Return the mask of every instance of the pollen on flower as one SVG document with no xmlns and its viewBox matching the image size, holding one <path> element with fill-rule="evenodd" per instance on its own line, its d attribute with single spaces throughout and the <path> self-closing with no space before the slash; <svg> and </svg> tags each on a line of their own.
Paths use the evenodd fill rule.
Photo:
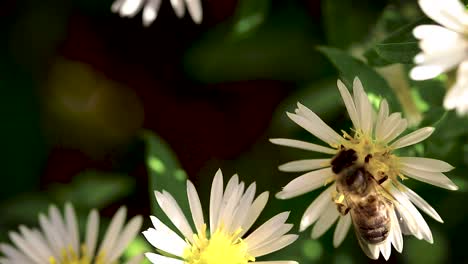
<svg viewBox="0 0 468 264">
<path fill-rule="evenodd" d="M 364 165 L 369 172 L 373 175 L 376 180 L 380 180 L 386 176 L 393 180 L 397 180 L 398 175 L 403 178 L 400 172 L 398 157 L 392 153 L 393 149 L 387 144 L 375 141 L 371 136 L 364 134 L 359 130 L 354 132 L 354 136 L 351 136 L 345 132 L 343 132 L 343 139 L 342 146 L 343 150 L 351 149 L 356 152 L 357 162 Z"/>
<path fill-rule="evenodd" d="M 61 254 L 61 258 L 57 259 L 53 256 L 49 256 L 49 264 L 92 264 L 90 263 L 97 264 L 102 264 L 104 263 L 102 255 L 98 255 L 92 263 L 91 260 L 89 256 L 86 251 L 86 246 L 82 244 L 81 251 L 81 256 L 79 256 L 71 246 L 67 248 L 62 249 Z"/>
<path fill-rule="evenodd" d="M 221 226 L 208 238 L 206 235 L 206 225 L 203 225 L 200 233 L 194 235 L 194 242 L 184 250 L 184 258 L 186 264 L 216 264 L 220 263 L 227 264 L 244 264 L 250 262 L 255 261 L 254 257 L 248 254 L 247 249 L 247 245 L 239 236 L 241 229 L 238 230 L 233 233 L 229 233 Z"/>
</svg>

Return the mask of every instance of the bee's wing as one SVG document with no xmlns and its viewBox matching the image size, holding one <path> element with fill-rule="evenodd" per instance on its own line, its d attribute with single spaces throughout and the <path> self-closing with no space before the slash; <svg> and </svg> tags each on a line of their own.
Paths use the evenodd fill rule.
<svg viewBox="0 0 468 264">
<path fill-rule="evenodd" d="M 432 243 L 433 240 L 431 231 L 423 217 L 400 188 L 398 182 L 396 183 L 392 181 L 385 185 L 385 187 L 380 184 L 372 177 L 372 187 L 389 202 L 392 206 L 396 214 L 400 227 L 401 232 L 406 235 L 410 234 L 414 235 L 417 239 L 424 239 L 429 242 Z"/>
<path fill-rule="evenodd" d="M 397 183 L 392 183 L 388 188 L 388 192 L 392 194 L 394 198 L 394 204 L 401 230 L 405 234 L 410 234 L 414 235 L 417 239 L 424 239 L 432 244 L 433 240 L 432 234 L 429 227 L 421 214 L 412 203 L 406 195 L 400 189 Z"/>
</svg>

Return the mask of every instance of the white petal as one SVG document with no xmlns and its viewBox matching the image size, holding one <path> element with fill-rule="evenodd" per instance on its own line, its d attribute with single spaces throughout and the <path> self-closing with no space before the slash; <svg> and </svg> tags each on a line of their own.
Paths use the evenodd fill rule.
<svg viewBox="0 0 468 264">
<path fill-rule="evenodd" d="M 380 103 L 379 107 L 379 111 L 378 116 L 376 121 L 375 134 L 377 140 L 380 140 L 382 137 L 384 130 L 383 132 L 383 127 L 386 125 L 385 121 L 387 118 L 389 113 L 389 109 L 387 101 L 384 98 Z"/>
<path fill-rule="evenodd" d="M 392 141 L 399 136 L 405 131 L 408 126 L 408 122 L 406 119 L 402 119 L 400 118 L 396 123 L 394 128 L 390 130 L 388 134 L 382 139 L 383 142 L 388 143 Z"/>
<path fill-rule="evenodd" d="M 300 224 L 300 231 L 302 232 L 315 222 L 325 210 L 325 209 L 329 207 L 333 207 L 334 205 L 331 194 L 333 190 L 336 190 L 336 185 L 334 184 L 329 187 L 316 198 L 310 205 L 306 210 L 303 215 Z"/>
<path fill-rule="evenodd" d="M 165 237 L 170 237 L 170 240 L 177 244 L 185 244 L 185 240 L 183 239 L 176 233 L 159 220 L 156 216 L 150 216 L 151 221 L 153 225 L 158 232 L 163 232 Z"/>
<path fill-rule="evenodd" d="M 316 189 L 325 185 L 326 181 L 330 179 L 334 175 L 329 167 L 315 171 L 309 172 L 300 176 L 293 180 L 284 187 L 281 192 L 277 193 L 276 196 L 279 199 L 287 199 L 298 196 Z"/>
<path fill-rule="evenodd" d="M 388 260 L 390 256 L 391 252 L 391 244 L 387 239 L 380 247 L 381 253 L 385 260 Z"/>
<path fill-rule="evenodd" d="M 297 235 L 290 234 L 284 236 L 273 242 L 255 250 L 248 253 L 255 257 L 259 257 L 279 250 L 291 244 L 295 241 L 296 241 L 298 237 Z"/>
<path fill-rule="evenodd" d="M 391 147 L 395 149 L 397 149 L 416 144 L 426 139 L 433 133 L 435 129 L 432 127 L 425 127 L 417 130 L 409 134 L 402 137 L 393 143 L 392 143 Z"/>
<path fill-rule="evenodd" d="M 427 171 L 432 172 L 447 172 L 453 169 L 454 169 L 454 167 L 444 161 L 435 159 L 418 157 L 399 157 L 401 164 L 405 165 L 405 166 L 419 170 Z"/>
<path fill-rule="evenodd" d="M 11 241 L 15 244 L 15 246 L 19 249 L 35 263 L 38 264 L 42 264 L 40 255 L 38 255 L 33 246 L 29 244 L 26 240 L 17 233 L 15 232 L 9 232 L 9 236 Z"/>
<path fill-rule="evenodd" d="M 145 253 L 146 258 L 152 263 L 157 264 L 183 264 L 185 263 L 181 260 L 176 259 L 167 257 L 153 253 Z"/>
<path fill-rule="evenodd" d="M 233 219 L 232 228 L 234 228 L 234 230 L 229 230 L 232 232 L 236 231 L 239 227 L 241 227 L 247 218 L 248 215 L 246 214 L 250 209 L 252 205 L 253 201 L 255 197 L 256 188 L 256 184 L 254 181 L 248 188 L 246 192 L 242 197 L 237 208 L 235 210 L 235 214 L 234 212 Z"/>
<path fill-rule="evenodd" d="M 458 188 L 449 178 L 442 173 L 438 172 L 433 172 L 423 171 L 411 168 L 404 165 L 402 165 L 401 168 L 401 172 L 407 176 L 417 180 L 437 186 L 443 188 L 450 190 L 457 190 Z"/>
<path fill-rule="evenodd" d="M 35 253 L 40 261 L 45 262 L 49 261 L 49 257 L 53 255 L 51 251 L 48 247 L 47 244 L 38 231 L 34 232 L 36 231 L 31 230 L 24 226 L 20 226 L 19 229 L 20 227 L 21 234 L 25 241 L 28 245 Z"/>
<path fill-rule="evenodd" d="M 339 90 L 342 98 L 345 105 L 350 118 L 355 128 L 361 128 L 360 119 L 353 100 L 350 93 L 345 85 L 338 78 L 337 85 Z"/>
<path fill-rule="evenodd" d="M 252 205 L 247 213 L 247 216 L 243 223 L 241 227 L 242 231 L 239 235 L 241 237 L 248 231 L 257 219 L 263 210 L 268 200 L 269 194 L 270 193 L 266 191 L 259 195 L 252 204 Z"/>
<path fill-rule="evenodd" d="M 204 221 L 203 213 L 201 204 L 199 196 L 193 183 L 188 180 L 187 183 L 187 194 L 189 202 L 191 212 L 192 216 L 197 232 L 199 233 L 201 232 L 201 228 L 205 222 Z"/>
<path fill-rule="evenodd" d="M 131 17 L 135 15 L 141 9 L 143 2 L 143 0 L 126 0 L 121 6 L 120 11 L 120 15 L 124 17 L 128 16 Z"/>
<path fill-rule="evenodd" d="M 60 237 L 58 237 L 58 241 L 63 244 L 62 245 L 70 243 L 69 238 L 69 236 L 65 227 L 65 223 L 64 222 L 61 214 L 59 210 L 55 205 L 51 205 L 49 208 L 49 218 L 52 225 L 55 230 Z"/>
<path fill-rule="evenodd" d="M 70 236 L 71 243 L 72 247 L 74 250 L 74 252 L 80 252 L 80 243 L 79 234 L 76 215 L 73 207 L 72 204 L 68 203 L 65 206 L 65 217 L 66 227 Z"/>
<path fill-rule="evenodd" d="M 97 211 L 98 210 L 93 209 L 89 214 L 87 221 L 85 243 L 86 251 L 89 255 L 90 256 L 94 256 L 95 249 L 96 249 L 98 233 L 99 233 L 99 215 Z"/>
<path fill-rule="evenodd" d="M 336 228 L 334 233 L 333 242 L 334 247 L 337 248 L 342 243 L 346 236 L 348 232 L 351 225 L 351 218 L 349 214 L 340 217 Z"/>
<path fill-rule="evenodd" d="M 143 232 L 144 236 L 150 244 L 156 248 L 179 257 L 183 256 L 184 249 L 188 246 L 186 242 L 179 237 L 173 234 L 163 230 L 157 230 L 151 228 Z"/>
<path fill-rule="evenodd" d="M 412 190 L 406 186 L 400 183 L 399 185 L 398 183 L 398 187 L 402 189 L 402 191 L 411 201 L 413 203 L 420 209 L 437 221 L 443 223 L 443 221 L 438 213 L 422 198 L 416 193 Z"/>
<path fill-rule="evenodd" d="M 419 212 L 407 198 L 403 193 L 394 186 L 390 186 L 389 190 L 394 197 L 396 198 L 396 202 L 394 204 L 398 213 L 401 218 L 400 223 L 402 230 L 405 229 L 415 236 L 416 238 L 421 239 L 423 238 L 430 243 L 433 243 L 433 240 L 431 230 L 422 216 Z"/>
<path fill-rule="evenodd" d="M 253 248 L 264 241 L 265 238 L 267 238 L 275 232 L 284 224 L 289 216 L 289 212 L 284 212 L 275 216 L 263 224 L 254 231 L 248 236 L 244 239 L 244 242 L 248 244 L 249 248 Z"/>
<path fill-rule="evenodd" d="M 331 128 L 324 122 L 314 113 L 305 107 L 300 107 L 301 115 L 289 113 L 287 113 L 288 117 L 296 123 L 324 142 L 328 143 L 330 145 L 335 145 L 339 143 L 342 138 Z"/>
<path fill-rule="evenodd" d="M 148 0 L 143 10 L 143 16 L 142 14 L 143 24 L 144 26 L 148 26 L 157 18 L 161 4 L 161 0 Z"/>
<path fill-rule="evenodd" d="M 337 219 L 339 216 L 339 214 L 338 209 L 332 206 L 330 206 L 326 208 L 326 209 L 315 224 L 312 230 L 311 235 L 312 239 L 316 239 L 325 233 L 333 224 Z"/>
<path fill-rule="evenodd" d="M 6 256 L 13 261 L 10 262 L 13 264 L 19 264 L 17 263 L 26 264 L 34 264 L 34 262 L 24 254 L 13 247 L 7 244 L 2 244 L 4 243 L 0 244 L 0 251 Z"/>
<path fill-rule="evenodd" d="M 330 166 L 330 159 L 309 159 L 305 160 L 301 160 L 289 162 L 282 165 L 277 168 L 281 171 L 290 172 L 298 172 L 314 170 L 316 169 Z"/>
<path fill-rule="evenodd" d="M 444 107 L 449 110 L 456 109 L 459 115 L 465 115 L 468 111 L 468 61 L 464 61 L 459 67 L 457 74 L 457 79 L 454 85 L 450 89 L 447 93 L 444 99 Z"/>
<path fill-rule="evenodd" d="M 172 196 L 172 195 L 165 191 L 162 193 L 155 191 L 156 200 L 160 206 L 163 211 L 174 225 L 189 241 L 193 241 L 193 232 L 187 220 L 180 207 Z"/>
<path fill-rule="evenodd" d="M 444 1 L 434 0 L 419 0 L 419 4 L 424 13 L 431 18 L 437 22 L 455 31 L 462 32 L 467 27 L 468 23 L 468 16 L 465 10 L 465 8 L 459 0 L 448 0 Z"/>
<path fill-rule="evenodd" d="M 364 90 L 361 82 L 358 77 L 355 77 L 353 84 L 353 88 L 354 100 L 361 127 L 359 128 L 367 135 L 371 135 L 372 131 L 373 124 L 372 113 L 373 110 L 367 95 Z"/>
<path fill-rule="evenodd" d="M 410 78 L 414 80 L 425 80 L 434 78 L 444 72 L 444 68 L 438 65 L 423 65 L 421 66 L 417 66 L 413 68 L 410 72 Z"/>
<path fill-rule="evenodd" d="M 111 6 L 111 11 L 114 13 L 120 12 L 119 11 L 122 5 L 126 0 L 115 0 Z"/>
<path fill-rule="evenodd" d="M 202 9 L 202 5 L 201 0 L 186 0 L 186 3 L 188 11 L 192 19 L 195 23 L 199 24 L 202 22 L 203 14 Z"/>
<path fill-rule="evenodd" d="M 109 258 L 108 258 L 110 263 L 114 263 L 113 262 L 118 260 L 118 259 L 123 253 L 128 246 L 134 239 L 140 230 L 143 221 L 141 216 L 134 216 L 128 223 L 124 228 L 121 233 L 118 239 L 111 250 L 111 254 Z"/>
<path fill-rule="evenodd" d="M 298 140 L 280 138 L 276 138 L 274 139 L 270 139 L 270 143 L 271 142 L 278 145 L 286 146 L 296 148 L 318 152 L 328 154 L 332 154 L 332 155 L 336 154 L 337 150 L 330 148 L 311 143 Z"/>
<path fill-rule="evenodd" d="M 60 257 L 59 253 L 62 249 L 62 244 L 61 244 L 59 239 L 58 238 L 59 235 L 50 222 L 43 214 L 39 214 L 39 222 L 42 230 L 49 245 L 50 245 L 55 258 L 59 258 Z"/>
<path fill-rule="evenodd" d="M 249 250 L 254 250 L 268 245 L 280 238 L 292 229 L 293 225 L 291 224 L 283 224 L 278 227 L 274 227 L 275 231 L 274 232 L 270 232 L 269 236 L 265 236 L 262 240 L 261 242 L 257 242 L 255 246 L 249 244 Z"/>
<path fill-rule="evenodd" d="M 127 210 L 125 207 L 121 207 L 117 212 L 112 219 L 110 224 L 104 236 L 103 242 L 102 242 L 99 250 L 98 251 L 98 255 L 102 255 L 109 256 L 109 253 L 110 255 L 112 249 L 116 243 L 118 238 L 119 237 L 123 226 L 125 222 L 126 214 Z"/>
<path fill-rule="evenodd" d="M 399 222 L 397 218 L 395 210 L 391 210 L 390 216 L 391 218 L 391 227 L 392 231 L 391 236 L 392 234 L 392 245 L 393 243 L 395 249 L 400 253 L 402 252 L 403 248 L 403 239 L 402 232 L 400 228 Z"/>
<path fill-rule="evenodd" d="M 223 176 L 221 170 L 219 169 L 216 173 L 214 178 L 213 180 L 210 197 L 210 232 L 212 233 L 216 230 L 217 226 L 220 207 L 223 199 Z"/>
<path fill-rule="evenodd" d="M 183 17 L 185 13 L 185 7 L 184 0 L 170 0 L 172 6 L 176 14 L 179 18 Z"/>
</svg>

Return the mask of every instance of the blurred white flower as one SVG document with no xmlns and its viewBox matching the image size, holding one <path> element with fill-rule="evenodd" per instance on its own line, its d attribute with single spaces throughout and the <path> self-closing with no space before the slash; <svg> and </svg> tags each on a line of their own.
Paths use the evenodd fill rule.
<svg viewBox="0 0 468 264">
<path fill-rule="evenodd" d="M 289 212 L 280 213 L 266 222 L 248 235 L 245 235 L 252 226 L 266 205 L 269 194 L 265 192 L 255 199 L 256 184 L 252 183 L 244 192 L 245 186 L 244 182 L 240 182 L 237 175 L 232 176 L 223 192 L 223 178 L 221 170 L 217 171 L 212 184 L 209 212 L 209 225 L 205 222 L 201 204 L 197 191 L 191 182 L 187 180 L 187 193 L 192 217 L 196 232 L 192 228 L 175 199 L 167 192 L 155 192 L 156 199 L 159 205 L 183 237 L 170 229 L 155 216 L 150 216 L 154 226 L 143 233 L 147 240 L 162 254 L 152 253 L 146 253 L 147 258 L 153 263 L 160 264 L 244 264 L 248 263 L 279 264 L 298 264 L 294 261 L 265 261 L 257 262 L 256 258 L 279 250 L 294 242 L 298 236 L 294 234 L 287 234 L 294 225 L 285 223 L 289 215 Z"/>
<path fill-rule="evenodd" d="M 0 244 L 0 251 L 5 255 L 0 258 L 0 263 L 5 264 L 42 264 L 46 263 L 55 264 L 114 264 L 119 263 L 119 258 L 138 233 L 142 224 L 142 220 L 141 216 L 134 217 L 124 226 L 126 215 L 126 210 L 124 207 L 120 208 L 113 218 L 97 251 L 96 248 L 98 240 L 99 226 L 99 215 L 96 210 L 92 210 L 88 217 L 85 236 L 84 240 L 80 240 L 77 219 L 73 206 L 66 203 L 64 216 L 62 216 L 57 207 L 53 205 L 50 206 L 48 216 L 40 214 L 39 219 L 41 229 L 31 228 L 23 226 L 19 226 L 20 232 L 10 232 L 9 235 L 14 245 Z M 138 255 L 131 259 L 127 264 L 135 264 L 140 263 L 143 259 L 143 255 Z"/>
<path fill-rule="evenodd" d="M 123 17 L 133 17 L 137 13 L 143 8 L 143 24 L 148 27 L 157 17 L 162 0 L 115 0 L 111 7 L 112 12 L 119 13 Z M 185 15 L 185 9 L 187 9 L 193 21 L 199 25 L 202 21 L 202 16 L 203 18 L 201 0 L 170 0 L 172 6 L 176 14 L 180 18 Z"/>
<path fill-rule="evenodd" d="M 424 13 L 443 26 L 433 25 L 421 25 L 414 28 L 413 35 L 420 40 L 419 44 L 422 52 L 415 57 L 414 62 L 419 65 L 411 69 L 410 77 L 415 80 L 424 80 L 433 78 L 444 72 L 449 71 L 458 67 L 457 76 L 457 80 L 447 93 L 444 100 L 444 107 L 449 110 L 456 109 L 457 113 L 461 115 L 468 113 L 468 84 L 467 80 L 468 68 L 468 13 L 462 3 L 458 0 L 419 0 L 419 4 Z"/>
<path fill-rule="evenodd" d="M 338 87 L 351 120 L 354 126 L 350 134 L 344 132 L 342 137 L 324 122 L 311 110 L 299 103 L 295 113 L 287 113 L 290 119 L 327 144 L 328 147 L 302 141 L 282 138 L 271 139 L 271 143 L 332 155 L 332 157 L 321 159 L 309 159 L 294 161 L 279 166 L 279 170 L 289 172 L 309 171 L 289 183 L 275 196 L 280 199 L 289 199 L 309 192 L 329 184 L 331 185 L 316 198 L 306 210 L 301 220 L 299 231 L 303 231 L 315 223 L 311 235 L 313 239 L 320 237 L 338 220 L 333 239 L 334 246 L 338 247 L 346 236 L 352 221 L 350 213 L 339 211 L 336 206 L 347 205 L 350 210 L 354 210 L 346 204 L 350 201 L 351 196 L 339 189 L 336 181 L 344 178 L 339 173 L 355 165 L 369 173 L 384 191 L 393 197 L 387 198 L 392 203 L 383 207 L 390 209 L 386 217 L 390 224 L 388 235 L 383 241 L 372 243 L 360 239 L 360 244 L 363 250 L 370 258 L 377 259 L 381 252 L 385 259 L 389 258 L 392 244 L 398 252 L 402 252 L 403 244 L 402 233 L 411 234 L 418 238 L 433 242 L 431 231 L 423 218 L 414 205 L 438 221 L 443 222 L 435 210 L 420 197 L 400 182 L 399 178 L 403 179 L 407 176 L 433 185 L 455 191 L 457 187 L 444 173 L 454 168 L 450 165 L 440 160 L 416 157 L 400 157 L 395 154 L 395 150 L 421 142 L 430 136 L 435 128 L 425 127 L 401 137 L 408 124 L 407 120 L 401 117 L 401 113 L 390 113 L 387 100 L 381 101 L 378 113 L 374 111 L 359 79 L 355 78 L 353 85 L 353 96 L 339 79 Z"/>
</svg>

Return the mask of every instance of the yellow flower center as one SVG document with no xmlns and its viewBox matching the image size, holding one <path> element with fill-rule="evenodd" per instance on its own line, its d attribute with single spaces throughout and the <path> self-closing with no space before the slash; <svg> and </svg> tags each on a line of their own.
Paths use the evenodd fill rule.
<svg viewBox="0 0 468 264">
<path fill-rule="evenodd" d="M 254 257 L 248 254 L 247 245 L 239 236 L 241 231 L 240 229 L 235 232 L 230 234 L 226 232 L 223 227 L 219 227 L 209 238 L 206 235 L 206 225 L 203 225 L 201 232 L 195 235 L 194 236 L 194 242 L 185 249 L 183 258 L 184 258 L 186 264 L 245 264 L 249 262 L 256 261 Z"/>
<path fill-rule="evenodd" d="M 364 134 L 360 131 L 356 131 L 354 137 L 352 137 L 345 132 L 343 134 L 344 140 L 342 144 L 345 149 L 352 149 L 356 152 L 357 158 L 357 162 L 364 165 L 367 171 L 368 171 L 373 175 L 376 180 L 380 180 L 387 175 L 389 179 L 396 180 L 399 175 L 403 180 L 404 176 L 399 171 L 399 160 L 397 156 L 392 153 L 393 149 L 386 144 L 374 141 L 370 136 Z"/>
<path fill-rule="evenodd" d="M 85 245 L 84 244 L 81 248 L 81 256 L 70 246 L 67 248 L 62 249 L 60 258 L 58 259 L 53 256 L 49 256 L 49 264 L 104 264 L 104 258 L 102 254 L 98 255 L 94 260 L 95 261 L 91 261 L 91 257 L 87 254 Z"/>
</svg>

